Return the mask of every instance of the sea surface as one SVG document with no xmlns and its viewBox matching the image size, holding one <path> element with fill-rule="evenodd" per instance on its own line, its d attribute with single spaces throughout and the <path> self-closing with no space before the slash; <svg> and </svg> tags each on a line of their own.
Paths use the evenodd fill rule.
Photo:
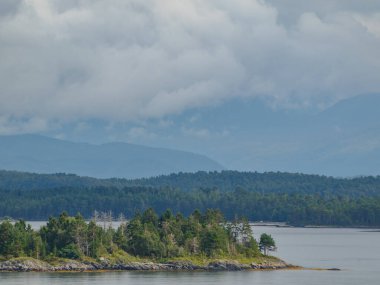
<svg viewBox="0 0 380 285">
<path fill-rule="evenodd" d="M 270 285 L 274 284 L 285 285 L 305 284 L 316 285 L 343 285 L 380 285 L 380 231 L 376 230 L 329 228 L 293 228 L 256 226 L 254 230 L 256 238 L 264 232 L 272 235 L 277 242 L 278 250 L 272 254 L 280 257 L 290 263 L 310 268 L 340 268 L 342 271 L 308 270 L 247 271 L 239 272 L 118 272 L 82 273 L 0 273 L 0 285 L 27 284 L 31 285 L 44 284 L 88 284 L 95 285 L 99 284 L 118 285 L 124 284 L 145 285 L 161 285 L 213 284 L 224 285 L 257 284 Z M 32 226 L 37 227 L 39 223 Z"/>
</svg>

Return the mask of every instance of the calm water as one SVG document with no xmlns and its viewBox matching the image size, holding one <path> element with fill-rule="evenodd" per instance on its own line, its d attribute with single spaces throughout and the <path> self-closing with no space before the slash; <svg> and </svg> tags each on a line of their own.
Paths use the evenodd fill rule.
<svg viewBox="0 0 380 285">
<path fill-rule="evenodd" d="M 380 231 L 366 231 L 358 229 L 317 229 L 295 228 L 257 227 L 253 229 L 257 236 L 263 232 L 271 233 L 277 242 L 278 250 L 275 254 L 291 263 L 308 267 L 332 268 L 337 267 L 343 271 L 318 271 L 306 270 L 302 271 L 228 272 L 119 272 L 93 273 L 0 273 L 0 284 L 29 284 L 33 285 L 42 284 L 89 284 L 93 285 L 100 284 L 119 285 L 123 284 L 146 285 L 163 284 L 167 285 L 206 284 L 216 284 L 221 285 L 232 284 L 236 285 L 243 284 L 271 284 L 292 285 L 296 284 L 325 285 L 331 284 L 338 285 L 343 284 L 364 285 L 380 284 Z"/>
</svg>

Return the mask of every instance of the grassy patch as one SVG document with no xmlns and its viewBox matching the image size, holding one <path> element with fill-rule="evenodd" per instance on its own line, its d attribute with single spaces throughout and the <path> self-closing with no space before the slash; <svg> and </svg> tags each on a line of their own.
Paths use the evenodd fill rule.
<svg viewBox="0 0 380 285">
<path fill-rule="evenodd" d="M 273 262 L 277 262 L 281 260 L 277 258 L 272 256 L 246 257 L 242 255 L 238 255 L 232 256 L 228 255 L 224 255 L 212 257 L 208 257 L 204 255 L 190 255 L 192 256 L 187 256 L 172 258 L 159 259 L 155 261 L 160 263 L 171 262 L 190 262 L 195 265 L 201 266 L 205 266 L 212 262 L 219 261 L 235 261 L 241 264 L 253 264 L 251 263 L 259 264 L 263 264 Z"/>
<path fill-rule="evenodd" d="M 96 260 L 101 263 L 102 259 L 105 260 L 112 264 L 122 263 L 139 262 L 149 262 L 150 260 L 145 259 L 131 255 L 126 252 L 122 250 L 118 250 L 116 251 L 115 251 L 111 254 L 106 254 Z"/>
</svg>

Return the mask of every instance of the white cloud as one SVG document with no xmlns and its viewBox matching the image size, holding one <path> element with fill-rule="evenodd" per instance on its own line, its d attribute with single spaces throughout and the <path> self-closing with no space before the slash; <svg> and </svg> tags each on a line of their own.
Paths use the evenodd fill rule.
<svg viewBox="0 0 380 285">
<path fill-rule="evenodd" d="M 359 14 L 354 16 L 356 20 L 366 28 L 368 32 L 372 34 L 378 38 L 380 38 L 380 12 L 379 12 L 369 16 L 364 16 Z"/>
<path fill-rule="evenodd" d="M 11 5 L 8 0 L 0 9 L 0 114 L 3 118 L 28 118 L 45 122 L 96 119 L 123 122 L 156 118 L 179 113 L 189 108 L 213 104 L 237 96 L 269 96 L 274 98 L 278 104 L 303 106 L 326 101 L 332 101 L 362 93 L 380 91 L 378 72 L 380 65 L 379 11 L 358 10 L 352 1 L 347 8 L 342 1 L 327 12 L 318 8 L 315 3 L 307 9 L 299 11 L 293 25 L 282 24 L 279 20 L 285 8 L 277 1 L 243 0 L 230 1 L 224 0 L 205 1 L 193 0 L 149 0 L 145 1 L 129 0 L 69 0 L 65 1 L 23 0 Z M 21 119 L 3 120 L 1 130 L 7 130 L 12 123 L 26 125 L 17 129 L 23 129 L 30 124 Z M 50 124 L 46 123 L 32 129 L 43 129 Z"/>
<path fill-rule="evenodd" d="M 222 138 L 227 136 L 231 133 L 227 130 L 217 131 L 206 129 L 208 128 L 194 128 L 182 126 L 181 129 L 182 134 L 186 137 L 191 137 L 204 140 L 205 139 L 218 138 Z"/>
<path fill-rule="evenodd" d="M 132 127 L 128 132 L 127 136 L 130 141 L 135 141 L 141 139 L 153 139 L 157 136 L 152 132 L 151 132 L 146 129 L 142 127 Z"/>
<path fill-rule="evenodd" d="M 26 118 L 16 118 L 5 116 L 0 116 L 0 135 L 10 135 L 22 133 L 30 133 L 43 132 L 49 129 L 49 126 L 47 121 L 41 118 L 35 117 L 24 119 Z"/>
</svg>

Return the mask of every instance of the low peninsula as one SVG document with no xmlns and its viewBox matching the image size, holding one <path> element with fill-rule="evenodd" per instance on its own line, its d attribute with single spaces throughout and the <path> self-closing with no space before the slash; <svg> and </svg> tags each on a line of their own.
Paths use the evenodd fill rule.
<svg viewBox="0 0 380 285">
<path fill-rule="evenodd" d="M 96 215 L 89 223 L 79 214 L 73 217 L 64 212 L 58 217 L 51 217 L 47 223 L 38 230 L 34 230 L 22 220 L 13 224 L 9 221 L 3 221 L 0 225 L 0 271 L 89 271 L 112 270 L 153 270 L 157 271 L 190 270 L 259 270 L 297 268 L 279 259 L 262 253 L 275 246 L 273 239 L 268 235 L 262 235 L 259 242 L 254 239 L 252 230 L 247 220 L 242 219 L 231 222 L 226 222 L 219 210 L 208 210 L 203 214 L 197 210 L 187 217 L 180 214 L 173 215 L 170 210 L 165 211 L 162 215 L 158 216 L 151 208 L 141 214 L 137 214 L 129 221 L 121 222 L 119 227 L 114 228 L 111 221 L 99 223 L 96 219 Z"/>
</svg>

